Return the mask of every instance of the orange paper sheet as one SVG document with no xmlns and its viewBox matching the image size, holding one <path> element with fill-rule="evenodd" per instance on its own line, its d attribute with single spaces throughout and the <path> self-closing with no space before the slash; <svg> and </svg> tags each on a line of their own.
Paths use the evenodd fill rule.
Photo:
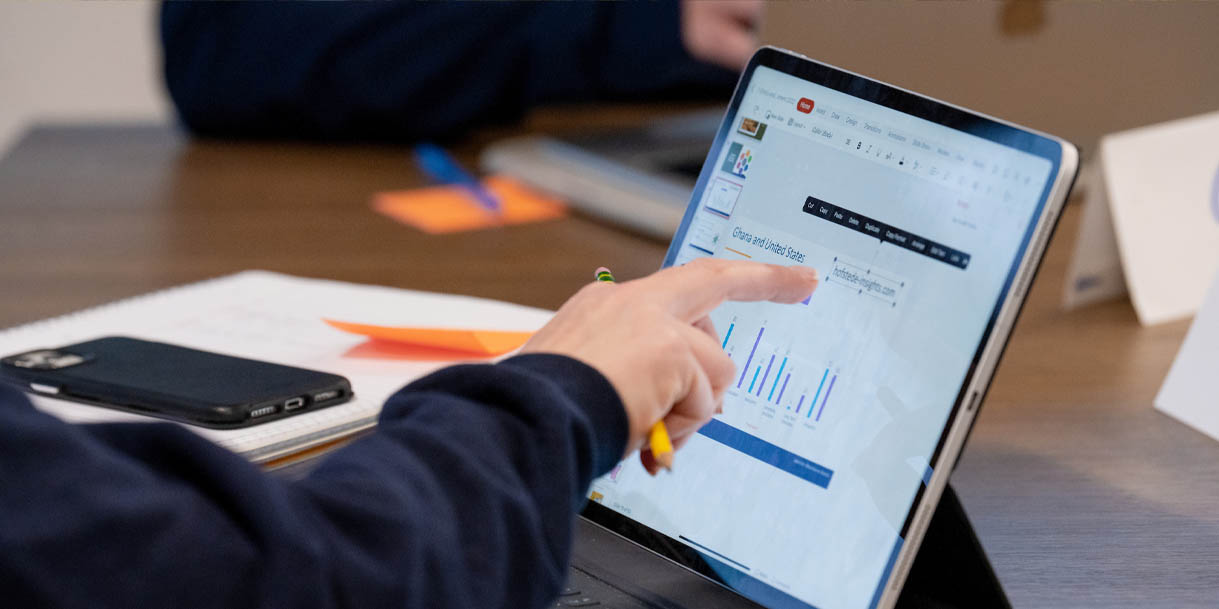
<svg viewBox="0 0 1219 609">
<path fill-rule="evenodd" d="M 507 353 L 521 346 L 532 336 L 533 332 L 405 327 L 395 327 L 363 324 L 324 319 L 327 324 L 342 331 L 365 336 L 377 340 L 485 356 L 495 356 Z"/>
<path fill-rule="evenodd" d="M 375 196 L 372 206 L 375 210 L 398 221 L 431 234 L 439 234 L 482 229 L 506 225 L 536 222 L 565 216 L 567 209 L 560 199 L 542 194 L 509 177 L 496 175 L 484 178 L 483 183 L 501 202 L 501 211 L 498 215 L 479 205 L 466 189 L 459 186 L 436 186 L 411 190 L 380 193 Z"/>
</svg>

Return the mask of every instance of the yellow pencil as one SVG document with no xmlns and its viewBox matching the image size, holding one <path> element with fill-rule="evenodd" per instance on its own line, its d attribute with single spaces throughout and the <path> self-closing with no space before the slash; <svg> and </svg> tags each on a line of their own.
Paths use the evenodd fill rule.
<svg viewBox="0 0 1219 609">
<path fill-rule="evenodd" d="M 674 459 L 674 449 L 667 429 L 663 421 L 657 421 L 649 431 L 649 447 L 655 461 L 667 470 L 671 470 Z M 614 282 L 614 277 L 608 268 L 600 267 L 595 271 L 595 280 L 605 282 Z"/>
<path fill-rule="evenodd" d="M 658 464 L 671 471 L 674 460 L 674 449 L 666 427 L 663 421 L 658 421 L 651 427 L 649 435 L 649 444 L 653 457 Z"/>
</svg>

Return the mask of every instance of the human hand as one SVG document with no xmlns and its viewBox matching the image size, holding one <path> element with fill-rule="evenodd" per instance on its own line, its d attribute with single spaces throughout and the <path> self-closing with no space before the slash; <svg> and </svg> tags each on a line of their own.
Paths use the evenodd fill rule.
<svg viewBox="0 0 1219 609">
<path fill-rule="evenodd" d="M 683 0 L 681 12 L 681 30 L 683 42 L 687 50 L 696 58 L 736 71 L 742 70 L 759 44 L 756 29 L 761 17 L 763 6 L 762 0 Z"/>
<path fill-rule="evenodd" d="M 663 419 L 677 449 L 719 410 L 723 396 L 734 375 L 735 365 L 724 351 L 708 314 L 725 300 L 794 303 L 805 299 L 818 285 L 817 271 L 807 267 L 788 267 L 752 262 L 702 258 L 680 267 L 667 268 L 646 278 L 620 283 L 591 282 L 568 300 L 552 319 L 524 345 L 521 352 L 547 352 L 570 356 L 589 364 L 603 374 L 616 389 L 624 405 L 630 425 L 627 454 L 642 447 L 652 424 Z M 649 451 L 640 452 L 645 468 L 654 474 L 659 468 Z"/>
</svg>

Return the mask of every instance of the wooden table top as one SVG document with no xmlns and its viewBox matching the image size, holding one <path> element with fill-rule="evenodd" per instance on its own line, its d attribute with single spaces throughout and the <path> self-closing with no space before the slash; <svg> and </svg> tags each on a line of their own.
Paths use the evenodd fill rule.
<svg viewBox="0 0 1219 609">
<path fill-rule="evenodd" d="M 66 126 L 33 129 L 0 163 L 0 328 L 179 284 L 250 268 L 427 290 L 463 293 L 555 308 L 604 264 L 622 279 L 644 275 L 658 268 L 666 245 L 578 217 L 539 224 L 450 236 L 425 236 L 370 211 L 369 199 L 374 192 L 414 187 L 423 183 L 403 147 L 194 141 L 162 126 Z M 1219 444 L 1152 409 L 1152 400 L 1188 327 L 1186 323 L 1140 328 L 1129 303 L 1120 300 L 1068 313 L 1059 309 L 1063 278 L 1080 217 L 1075 205 L 1064 217 L 953 481 L 1016 607 L 1219 607 Z M 460 146 L 458 154 L 472 163 L 480 139 Z M 527 129 L 559 128 L 566 123 L 560 115 Z M 610 125 L 625 115 L 608 111 L 598 119 Z"/>
</svg>

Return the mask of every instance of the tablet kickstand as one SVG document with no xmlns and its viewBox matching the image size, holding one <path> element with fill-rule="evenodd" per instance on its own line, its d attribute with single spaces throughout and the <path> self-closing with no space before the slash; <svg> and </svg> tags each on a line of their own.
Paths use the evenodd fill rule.
<svg viewBox="0 0 1219 609">
<path fill-rule="evenodd" d="M 934 514 L 896 606 L 899 609 L 968 609 L 983 608 L 1012 609 L 1009 602 L 951 484 L 946 487 Z"/>
</svg>

